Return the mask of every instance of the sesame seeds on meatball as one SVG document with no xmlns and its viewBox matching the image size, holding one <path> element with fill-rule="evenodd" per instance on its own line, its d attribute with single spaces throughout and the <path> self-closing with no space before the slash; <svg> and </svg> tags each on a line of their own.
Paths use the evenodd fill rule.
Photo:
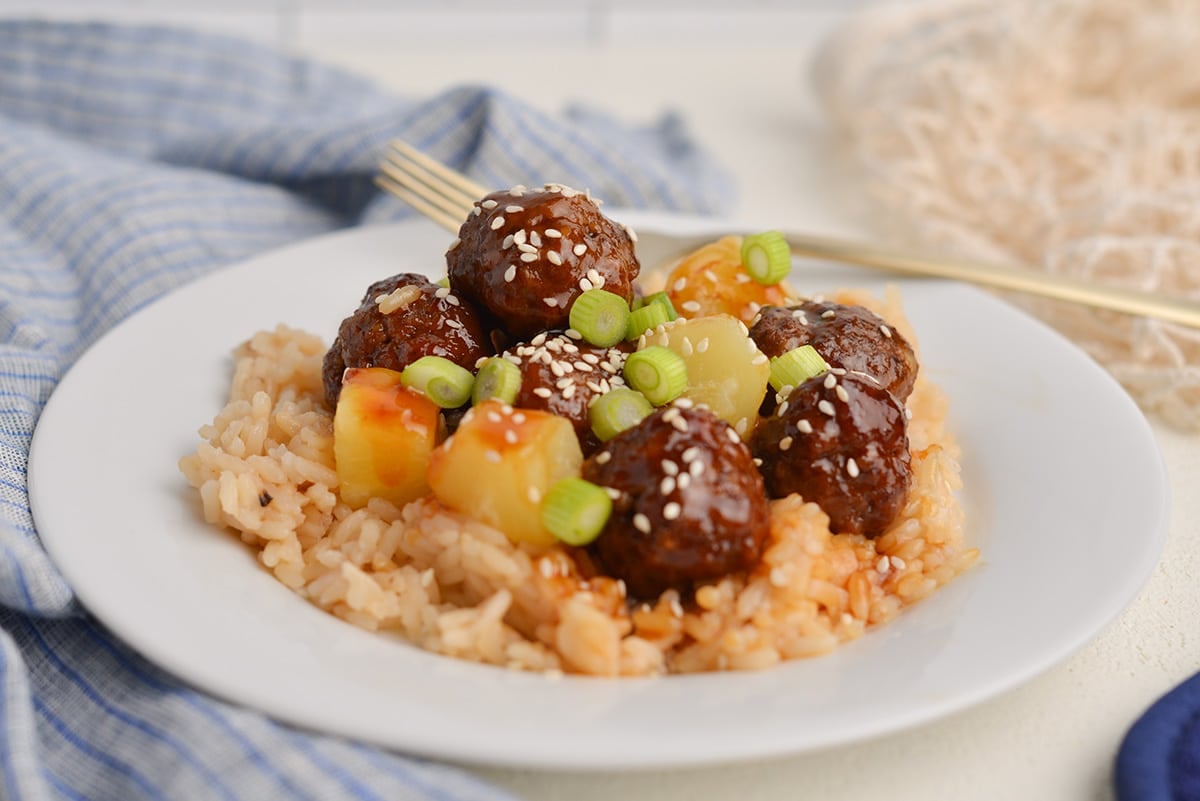
<svg viewBox="0 0 1200 801">
<path fill-rule="evenodd" d="M 568 328 L 569 309 L 575 298 L 590 288 L 602 288 L 631 301 L 634 281 L 640 270 L 630 231 L 606 217 L 589 195 L 558 184 L 548 184 L 541 191 L 519 187 L 489 194 L 474 205 L 446 257 L 451 285 L 498 320 L 501 327 L 518 340 L 528 338 L 541 331 Z"/>
</svg>

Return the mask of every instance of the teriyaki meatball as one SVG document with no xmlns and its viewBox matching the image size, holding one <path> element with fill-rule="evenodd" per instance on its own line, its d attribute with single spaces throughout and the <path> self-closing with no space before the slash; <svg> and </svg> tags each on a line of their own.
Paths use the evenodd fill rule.
<svg viewBox="0 0 1200 801">
<path fill-rule="evenodd" d="M 347 367 L 382 367 L 399 371 L 419 358 L 430 355 L 444 357 L 473 372 L 477 360 L 491 354 L 492 350 L 479 312 L 449 289 L 433 284 L 424 275 L 404 273 L 374 283 L 367 289 L 357 310 L 340 324 L 338 334 L 324 359 L 323 376 L 326 404 L 334 409 L 341 390 L 342 375 Z"/>
<path fill-rule="evenodd" d="M 491 193 L 475 204 L 446 257 L 451 286 L 492 315 L 506 331 L 516 339 L 526 339 L 541 331 L 567 328 L 569 311 L 574 299 L 588 289 L 601 288 L 632 301 L 634 281 L 640 270 L 629 230 L 606 217 L 591 196 L 557 184 L 549 184 L 542 190 L 519 188 Z"/>
</svg>

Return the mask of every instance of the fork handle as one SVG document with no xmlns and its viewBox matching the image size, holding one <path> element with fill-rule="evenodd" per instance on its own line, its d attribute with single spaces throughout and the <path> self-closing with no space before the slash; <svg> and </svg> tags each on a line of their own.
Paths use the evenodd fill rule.
<svg viewBox="0 0 1200 801">
<path fill-rule="evenodd" d="M 1139 316 L 1151 317 L 1200 329 L 1200 303 L 1142 291 L 1101 286 L 1073 279 L 989 264 L 964 261 L 935 260 L 847 241 L 829 238 L 788 234 L 787 238 L 792 251 L 796 255 L 841 262 L 910 275 L 948 278 L 1004 290 L 1020 292 L 1102 308 Z"/>
</svg>

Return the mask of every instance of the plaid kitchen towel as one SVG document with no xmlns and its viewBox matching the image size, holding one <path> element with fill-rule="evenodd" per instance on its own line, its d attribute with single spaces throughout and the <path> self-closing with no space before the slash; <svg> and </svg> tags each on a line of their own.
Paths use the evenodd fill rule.
<svg viewBox="0 0 1200 801">
<path fill-rule="evenodd" d="M 372 188 L 372 174 L 387 139 L 399 136 L 491 187 L 556 181 L 588 188 L 614 205 L 700 212 L 715 210 L 730 188 L 672 116 L 646 128 L 630 128 L 588 109 L 552 117 L 494 89 L 464 87 L 418 101 L 401 99 L 342 72 L 235 40 L 164 28 L 7 21 L 0 30 L 0 799 L 38 801 L 45 799 L 442 799 L 446 801 L 506 797 L 459 770 L 293 729 L 193 690 L 135 654 L 83 611 L 39 543 L 28 503 L 25 464 L 37 416 L 65 370 L 107 329 L 177 286 L 255 253 L 338 228 L 396 219 L 409 212 Z"/>
</svg>

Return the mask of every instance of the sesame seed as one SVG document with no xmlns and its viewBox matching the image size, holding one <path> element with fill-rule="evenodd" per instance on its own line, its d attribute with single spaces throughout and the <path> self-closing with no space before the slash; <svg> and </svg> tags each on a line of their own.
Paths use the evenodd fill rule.
<svg viewBox="0 0 1200 801">
<path fill-rule="evenodd" d="M 664 476 L 660 482 L 659 488 L 661 495 L 668 495 L 675 490 L 676 484 L 675 479 L 671 476 Z"/>
<path fill-rule="evenodd" d="M 681 291 L 685 288 L 687 284 L 687 280 L 685 277 L 681 277 L 674 282 L 673 286 L 673 290 L 677 292 Z"/>
<path fill-rule="evenodd" d="M 519 439 L 517 434 L 513 429 L 509 429 L 505 431 L 504 438 L 506 443 L 514 445 L 518 443 Z"/>
<path fill-rule="evenodd" d="M 472 216 L 481 216 L 481 209 L 477 206 L 472 208 L 471 213 Z"/>
<path fill-rule="evenodd" d="M 776 416 L 783 416 L 786 412 L 789 406 L 789 402 L 785 398 L 779 405 L 776 412 Z"/>
<path fill-rule="evenodd" d="M 747 418 L 743 417 L 736 422 L 734 429 L 739 436 L 743 436 L 747 430 L 749 422 Z"/>
<path fill-rule="evenodd" d="M 514 214 L 522 212 L 524 208 L 518 205 L 507 205 L 504 210 L 507 213 Z"/>
<path fill-rule="evenodd" d="M 760 352 L 751 359 L 751 364 L 756 366 L 767 363 L 769 361 L 767 356 Z"/>
<path fill-rule="evenodd" d="M 500 453 L 494 450 L 489 449 L 485 453 L 485 458 L 489 461 L 495 463 L 500 463 L 502 460 Z"/>
<path fill-rule="evenodd" d="M 681 409 L 690 409 L 695 406 L 694 402 L 690 398 L 684 397 L 679 397 L 673 401 L 673 405 Z"/>
<path fill-rule="evenodd" d="M 700 454 L 700 448 L 697 446 L 692 446 L 685 450 L 681 454 L 681 459 L 685 462 L 690 462 L 696 459 Z"/>
<path fill-rule="evenodd" d="M 883 573 L 887 572 L 890 566 L 889 556 L 883 554 L 876 563 L 876 572 Z"/>
<path fill-rule="evenodd" d="M 530 244 L 536 247 L 541 247 L 542 241 L 540 234 L 535 230 L 529 233 L 528 239 Z"/>
<path fill-rule="evenodd" d="M 835 367 L 830 368 L 830 372 L 838 376 L 843 376 L 847 374 L 847 370 L 845 368 Z"/>
<path fill-rule="evenodd" d="M 514 242 L 519 245 L 526 243 L 527 232 L 523 229 L 517 231 L 514 235 Z"/>
<path fill-rule="evenodd" d="M 600 394 L 604 394 L 608 391 L 603 384 L 588 380 L 585 385 L 594 393 Z"/>
<path fill-rule="evenodd" d="M 769 581 L 773 586 L 780 587 L 786 586 L 788 582 L 786 573 L 781 567 L 773 567 L 769 574 Z"/>
<path fill-rule="evenodd" d="M 615 501 L 620 499 L 622 495 L 620 491 L 614 488 L 609 487 L 605 487 L 605 492 L 611 499 Z"/>
<path fill-rule="evenodd" d="M 752 279 L 747 273 L 743 272 L 739 272 L 735 274 L 735 282 L 740 284 L 749 283 Z"/>
<path fill-rule="evenodd" d="M 592 283 L 595 288 L 602 288 L 606 282 L 606 279 L 594 268 L 587 270 L 586 276 Z"/>
<path fill-rule="evenodd" d="M 583 338 L 582 334 L 577 330 L 573 328 L 569 328 L 564 331 L 565 336 L 569 338 L 577 341 Z M 584 357 L 586 360 L 586 356 Z M 593 354 L 586 354 L 591 355 Z"/>
<path fill-rule="evenodd" d="M 860 470 L 854 458 L 850 457 L 847 461 L 846 466 L 846 471 L 851 478 L 857 478 L 860 474 Z"/>
<path fill-rule="evenodd" d="M 578 360 L 573 363 L 575 370 L 582 372 L 592 372 L 594 368 L 589 364 L 581 360 Z"/>
<path fill-rule="evenodd" d="M 813 428 L 811 424 L 808 420 L 802 419 L 797 423 L 797 428 L 801 433 L 810 434 L 813 432 Z"/>
<path fill-rule="evenodd" d="M 698 313 L 702 307 L 700 303 L 693 300 L 682 302 L 681 307 L 684 311 L 692 313 Z"/>
<path fill-rule="evenodd" d="M 559 252 L 555 250 L 551 250 L 547 252 L 547 260 L 557 266 L 562 266 L 563 261 Z"/>
<path fill-rule="evenodd" d="M 572 252 L 575 256 L 580 257 L 584 255 L 587 251 L 587 245 L 583 243 L 578 243 L 572 248 Z"/>
<path fill-rule="evenodd" d="M 836 397 L 843 402 L 849 402 L 849 397 L 848 393 L 844 387 L 839 384 L 835 389 Z"/>
<path fill-rule="evenodd" d="M 515 424 L 519 425 L 525 423 L 527 418 L 524 413 L 518 412 L 512 414 L 512 420 Z"/>
<path fill-rule="evenodd" d="M 511 282 L 515 279 L 516 271 L 516 265 L 510 265 L 506 270 L 504 274 L 504 280 L 507 284 Z"/>
<path fill-rule="evenodd" d="M 435 292 L 435 297 L 439 299 L 443 299 L 447 297 L 450 293 L 450 289 L 447 287 L 439 287 Z"/>
<path fill-rule="evenodd" d="M 527 187 L 523 185 L 516 185 L 509 190 L 509 195 L 515 197 L 520 197 L 524 196 L 525 192 L 527 191 Z"/>
<path fill-rule="evenodd" d="M 503 226 L 505 222 L 505 217 L 498 215 L 492 221 L 490 226 L 491 230 L 497 230 Z"/>
<path fill-rule="evenodd" d="M 578 284 L 581 291 L 586 292 L 594 288 L 592 284 L 586 277 L 580 279 Z"/>
<path fill-rule="evenodd" d="M 906 566 L 906 561 L 898 556 L 891 556 L 890 559 L 892 565 L 895 569 L 900 570 L 904 569 Z"/>
<path fill-rule="evenodd" d="M 551 390 L 545 387 L 537 387 L 532 390 L 535 395 L 542 398 L 550 398 L 553 394 Z"/>
<path fill-rule="evenodd" d="M 681 515 L 681 507 L 679 503 L 674 502 L 670 502 L 665 504 L 662 511 L 663 518 L 666 520 L 675 520 Z"/>
<path fill-rule="evenodd" d="M 695 351 L 698 353 L 705 353 L 708 349 L 710 342 L 708 337 L 705 337 L 695 344 Z"/>
<path fill-rule="evenodd" d="M 688 473 L 681 473 L 676 479 L 679 490 L 686 490 L 690 483 L 692 476 Z"/>
<path fill-rule="evenodd" d="M 585 353 L 580 356 L 582 360 L 592 365 L 598 365 L 600 361 L 600 357 L 593 353 Z M 571 337 L 576 339 L 581 338 L 579 332 L 572 329 L 568 329 L 567 334 L 569 337 L 573 332 L 576 336 Z"/>
<path fill-rule="evenodd" d="M 885 324 L 881 324 L 879 328 L 882 335 L 886 338 L 891 338 L 892 334 L 891 329 Z"/>
<path fill-rule="evenodd" d="M 762 459 L 758 457 L 752 457 L 752 461 L 756 467 L 761 467 L 763 463 Z"/>
<path fill-rule="evenodd" d="M 508 233 L 502 242 L 501 249 L 507 249 L 514 244 L 514 236 Z"/>
<path fill-rule="evenodd" d="M 782 438 L 779 442 L 779 449 L 782 451 L 788 451 L 793 443 L 793 438 L 789 436 Z"/>
<path fill-rule="evenodd" d="M 818 406 L 819 411 L 829 416 L 835 416 L 835 411 L 833 405 L 828 400 L 824 400 L 819 401 Z"/>
<path fill-rule="evenodd" d="M 484 209 L 489 210 L 496 208 L 498 206 L 498 202 L 493 199 L 486 199 L 480 204 Z"/>
<path fill-rule="evenodd" d="M 550 307 L 557 307 L 558 303 L 557 299 L 553 297 L 546 297 L 542 299 L 545 304 Z"/>
<path fill-rule="evenodd" d="M 544 558 L 539 560 L 539 571 L 542 576 L 546 578 L 551 578 L 557 573 L 553 562 L 549 559 Z"/>
<path fill-rule="evenodd" d="M 732 427 L 725 429 L 728 439 L 733 443 L 740 443 L 740 438 L 737 433 Z"/>
<path fill-rule="evenodd" d="M 651 525 L 649 520 L 645 514 L 641 513 L 638 513 L 633 516 L 633 524 L 636 529 L 643 533 L 649 534 L 651 530 Z"/>
<path fill-rule="evenodd" d="M 681 433 L 687 433 L 689 430 L 689 426 L 687 420 L 681 417 L 675 417 L 670 420 L 671 426 Z"/>
<path fill-rule="evenodd" d="M 688 357 L 693 355 L 694 349 L 689 337 L 684 336 L 682 339 L 681 348 L 681 356 Z"/>
<path fill-rule="evenodd" d="M 494 424 L 498 424 L 502 420 L 498 412 L 494 411 L 489 411 L 487 414 L 488 421 Z"/>
<path fill-rule="evenodd" d="M 576 386 L 577 385 L 573 384 L 563 389 L 562 396 L 565 399 L 570 400 L 574 395 L 576 390 Z"/>
<path fill-rule="evenodd" d="M 837 378 L 834 374 L 830 373 L 826 377 L 822 385 L 827 389 L 832 389 L 837 383 Z"/>
<path fill-rule="evenodd" d="M 538 249 L 531 244 L 527 243 L 522 243 L 517 246 L 518 250 L 524 253 L 537 253 Z"/>
<path fill-rule="evenodd" d="M 457 320 L 450 318 L 446 318 L 446 325 L 453 329 L 460 329 L 465 328 L 463 324 Z"/>
<path fill-rule="evenodd" d="M 603 465 L 610 461 L 611 457 L 611 452 L 605 450 L 598 453 L 595 457 L 595 463 Z"/>
<path fill-rule="evenodd" d="M 530 340 L 530 344 L 534 346 L 539 346 L 545 343 L 548 335 L 544 332 L 540 332 L 534 337 Z"/>
<path fill-rule="evenodd" d="M 664 473 L 669 476 L 674 476 L 678 474 L 679 470 L 678 466 L 675 462 L 668 460 L 662 460 L 660 464 Z"/>
<path fill-rule="evenodd" d="M 535 252 L 522 252 L 519 257 L 521 262 L 530 263 L 538 259 L 538 254 Z"/>
<path fill-rule="evenodd" d="M 573 384 L 573 380 L 569 378 L 561 378 L 555 384 L 556 388 L 562 390 L 569 386 Z"/>
<path fill-rule="evenodd" d="M 544 235 L 549 238 L 561 238 L 562 234 L 559 230 L 550 228 L 545 230 Z"/>
<path fill-rule="evenodd" d="M 460 302 L 457 296 L 450 294 L 448 294 L 445 299 L 447 303 L 453 306 L 461 306 Z"/>
<path fill-rule="evenodd" d="M 821 315 L 822 319 L 830 319 L 836 316 L 836 312 L 832 309 L 824 311 Z"/>
</svg>

